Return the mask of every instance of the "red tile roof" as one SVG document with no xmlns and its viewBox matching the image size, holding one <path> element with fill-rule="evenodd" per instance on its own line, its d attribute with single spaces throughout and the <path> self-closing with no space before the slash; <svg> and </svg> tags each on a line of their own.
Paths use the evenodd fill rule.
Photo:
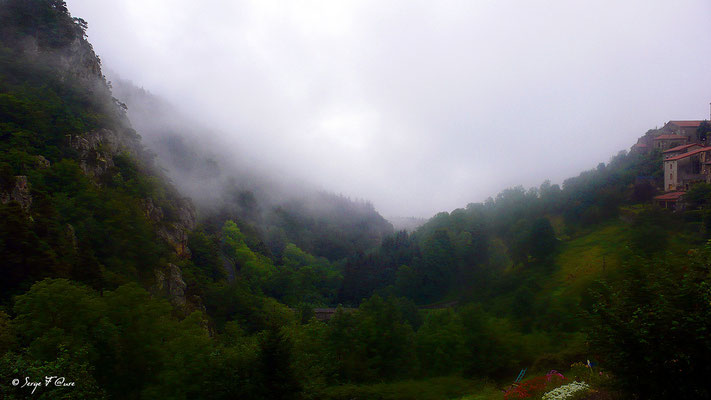
<svg viewBox="0 0 711 400">
<path fill-rule="evenodd" d="M 679 135 L 673 134 L 666 134 L 655 137 L 654 140 L 687 140 L 687 138 L 688 137 Z"/>
<path fill-rule="evenodd" d="M 711 146 L 709 147 L 704 147 L 697 149 L 672 157 L 668 158 L 664 160 L 665 162 L 670 161 L 674 161 L 688 157 L 702 152 L 709 151 L 711 150 Z"/>
<path fill-rule="evenodd" d="M 690 144 L 682 145 L 663 151 L 663 153 L 667 153 L 679 151 L 695 146 L 697 146 L 701 147 L 701 145 L 697 143 L 692 143 L 694 144 Z"/>
<path fill-rule="evenodd" d="M 677 192 L 674 192 L 666 193 L 662 195 L 656 196 L 652 199 L 656 200 L 675 201 L 685 194 L 685 192 L 681 191 Z"/>
<path fill-rule="evenodd" d="M 682 121 L 669 121 L 670 124 L 673 124 L 682 127 L 697 127 L 704 121 L 698 120 L 686 120 Z"/>
</svg>

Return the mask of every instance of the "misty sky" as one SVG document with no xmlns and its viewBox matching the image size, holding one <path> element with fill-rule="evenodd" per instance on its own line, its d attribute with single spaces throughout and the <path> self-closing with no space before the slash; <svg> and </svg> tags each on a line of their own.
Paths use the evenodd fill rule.
<svg viewBox="0 0 711 400">
<path fill-rule="evenodd" d="M 711 1 L 685 1 L 492 1 L 373 1 L 67 0 L 71 13 L 89 21 L 88 36 L 105 67 L 172 102 L 187 115 L 225 134 L 225 141 L 246 150 L 275 170 L 305 176 L 323 188 L 353 197 L 370 199 L 384 216 L 428 216 L 481 201 L 512 185 L 537 186 L 547 178 L 556 183 L 605 161 L 620 150 L 629 148 L 645 131 L 672 119 L 708 119 L 711 93 Z"/>
</svg>

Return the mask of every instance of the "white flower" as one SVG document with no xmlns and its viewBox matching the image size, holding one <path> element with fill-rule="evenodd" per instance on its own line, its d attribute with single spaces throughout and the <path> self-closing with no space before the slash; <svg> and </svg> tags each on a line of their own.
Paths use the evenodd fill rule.
<svg viewBox="0 0 711 400">
<path fill-rule="evenodd" d="M 591 387 L 583 382 L 578 382 L 576 381 L 569 384 L 561 386 L 546 393 L 542 396 L 542 400 L 562 400 L 566 399 L 570 397 L 574 394 L 580 391 L 587 390 Z"/>
</svg>

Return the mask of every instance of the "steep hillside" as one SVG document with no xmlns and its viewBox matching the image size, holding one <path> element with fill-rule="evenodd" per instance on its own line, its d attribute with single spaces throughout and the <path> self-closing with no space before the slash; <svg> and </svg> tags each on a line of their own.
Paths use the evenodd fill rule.
<svg viewBox="0 0 711 400">
<path fill-rule="evenodd" d="M 166 101 L 118 77 L 112 84 L 114 95 L 128 106 L 128 116 L 139 131 L 147 147 L 157 155 L 157 160 L 177 187 L 197 202 L 201 222 L 218 226 L 227 219 L 239 220 L 242 228 L 248 231 L 254 228 L 278 261 L 286 244 L 290 242 L 311 253 L 336 261 L 356 252 L 363 252 L 378 245 L 383 238 L 393 232 L 392 226 L 366 201 L 356 201 L 318 189 L 285 171 L 269 169 L 264 158 L 248 154 L 226 143 L 229 134 L 217 132 L 190 121 Z"/>
<path fill-rule="evenodd" d="M 195 211 L 190 201 L 181 197 L 161 176 L 127 119 L 122 104 L 113 98 L 101 71 L 100 62 L 85 37 L 86 22 L 70 17 L 62 2 L 27 1 L 3 1 L 0 10 L 0 131 L 2 136 L 0 158 L 2 173 L 2 253 L 14 255 L 3 264 L 2 297 L 4 301 L 36 280 L 47 276 L 73 278 L 99 288 L 137 280 L 147 285 L 153 284 L 163 269 L 177 268 L 171 263 L 188 256 L 187 233 L 195 225 Z"/>
</svg>

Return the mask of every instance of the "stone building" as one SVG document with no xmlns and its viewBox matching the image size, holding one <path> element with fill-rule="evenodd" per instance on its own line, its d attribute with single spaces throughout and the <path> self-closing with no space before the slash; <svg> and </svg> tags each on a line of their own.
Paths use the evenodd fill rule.
<svg viewBox="0 0 711 400">
<path fill-rule="evenodd" d="M 678 120 L 676 121 L 669 121 L 661 128 L 658 130 L 664 135 L 677 135 L 686 137 L 688 143 L 700 142 L 697 136 L 697 129 L 703 121 L 701 120 Z"/>
<path fill-rule="evenodd" d="M 675 210 L 682 209 L 684 205 L 684 194 L 693 184 L 702 182 L 711 183 L 711 146 L 706 146 L 707 139 L 701 140 L 697 133 L 699 126 L 705 121 L 699 120 L 672 120 L 665 123 L 663 127 L 647 131 L 631 148 L 631 152 L 647 154 L 658 151 L 662 153 L 663 160 L 664 194 L 654 197 L 654 203 L 664 208 Z"/>
<path fill-rule="evenodd" d="M 668 149 L 686 144 L 697 143 L 705 145 L 705 141 L 702 141 L 698 138 L 697 131 L 703 120 L 673 120 L 665 123 L 663 127 L 656 129 L 651 129 L 638 139 L 637 143 L 632 146 L 630 151 L 637 153 L 650 153 L 656 149 L 663 151 Z"/>
<path fill-rule="evenodd" d="M 683 191 L 688 190 L 690 185 L 694 183 L 701 182 L 711 183 L 711 147 L 701 147 L 664 159 L 664 191 Z"/>
<path fill-rule="evenodd" d="M 666 159 L 680 155 L 697 149 L 703 147 L 700 143 L 692 143 L 691 144 L 687 144 L 671 148 L 663 151 L 663 158 Z"/>
<path fill-rule="evenodd" d="M 687 136 L 678 135 L 674 134 L 663 134 L 653 138 L 653 148 L 663 151 L 676 147 L 685 145 L 689 143 L 689 140 Z"/>
</svg>

